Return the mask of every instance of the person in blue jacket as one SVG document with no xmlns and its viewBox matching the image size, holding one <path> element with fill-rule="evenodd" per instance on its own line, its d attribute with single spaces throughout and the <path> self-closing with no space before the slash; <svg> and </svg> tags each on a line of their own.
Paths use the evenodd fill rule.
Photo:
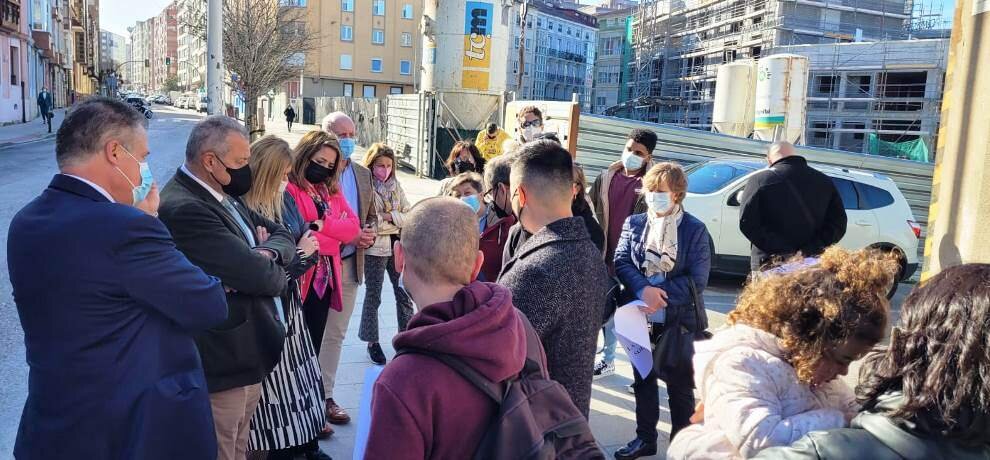
<svg viewBox="0 0 990 460">
<path fill-rule="evenodd" d="M 652 167 L 643 178 L 643 190 L 648 212 L 631 215 L 624 223 L 614 259 L 617 276 L 630 300 L 634 297 L 646 304 L 641 309 L 647 314 L 651 329 L 650 340 L 657 343 L 665 321 L 677 319 L 681 325 L 693 331 L 697 326 L 694 315 L 694 301 L 690 285 L 693 280 L 698 296 L 707 286 L 711 262 L 710 235 L 702 222 L 684 210 L 682 203 L 686 195 L 687 179 L 681 167 L 673 163 L 661 163 Z M 657 454 L 659 408 L 658 377 L 655 370 L 645 377 L 634 370 L 634 388 L 636 404 L 637 437 L 614 455 L 619 460 L 633 459 Z M 693 379 L 690 375 L 666 378 L 671 418 L 671 439 L 681 429 L 689 425 L 694 410 Z M 689 355 L 678 358 L 690 360 Z"/>
</svg>

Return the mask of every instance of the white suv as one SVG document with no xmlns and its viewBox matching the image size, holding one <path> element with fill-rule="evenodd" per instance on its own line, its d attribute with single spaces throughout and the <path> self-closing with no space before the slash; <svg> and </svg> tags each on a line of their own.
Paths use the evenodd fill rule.
<svg viewBox="0 0 990 460">
<path fill-rule="evenodd" d="M 818 170 L 829 176 L 835 184 L 842 198 L 848 218 L 847 231 L 838 246 L 848 249 L 876 248 L 897 253 L 901 261 L 901 272 L 898 279 L 903 280 L 912 276 L 918 265 L 918 249 L 921 229 L 903 195 L 892 180 L 882 175 L 830 166 L 812 165 Z M 739 229 L 740 203 L 747 179 L 766 167 L 766 163 L 756 160 L 713 160 L 688 167 L 688 192 L 684 202 L 685 209 L 706 224 L 713 240 L 712 271 L 731 274 L 748 274 L 751 244 Z"/>
</svg>

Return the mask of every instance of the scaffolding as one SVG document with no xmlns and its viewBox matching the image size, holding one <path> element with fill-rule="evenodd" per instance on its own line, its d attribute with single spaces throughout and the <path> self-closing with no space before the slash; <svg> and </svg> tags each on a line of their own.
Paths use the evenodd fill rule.
<svg viewBox="0 0 990 460">
<path fill-rule="evenodd" d="M 948 37 L 946 20 L 941 0 L 847 0 L 823 2 L 816 0 L 643 0 L 634 18 L 634 58 L 626 72 L 631 100 L 609 111 L 620 116 L 699 129 L 710 129 L 717 66 L 739 59 L 761 57 L 789 50 L 794 53 L 797 45 L 831 46 L 833 54 L 831 73 L 844 75 L 842 68 L 856 58 L 847 56 L 848 50 L 833 45 L 852 43 L 871 43 L 870 53 L 877 61 L 872 63 L 878 73 L 860 99 L 873 98 L 877 101 L 851 101 L 848 107 L 859 107 L 864 102 L 868 103 L 867 109 L 850 112 L 861 118 L 884 119 L 883 111 L 904 112 L 912 101 L 905 101 L 900 105 L 879 100 L 885 95 L 895 94 L 893 87 L 918 83 L 889 81 L 893 71 L 911 65 L 910 47 L 904 52 L 898 41 Z M 828 122 L 839 122 L 833 129 L 837 135 L 843 129 L 860 129 L 862 134 L 872 133 L 887 141 L 897 138 L 892 132 L 901 132 L 901 137 L 913 136 L 918 126 L 865 126 L 854 128 L 842 128 L 843 114 L 830 111 L 847 109 L 846 104 L 828 100 Z M 937 95 L 925 90 L 922 118 L 937 126 L 942 74 L 937 69 L 944 69 L 947 43 L 943 40 L 934 57 L 926 56 L 928 67 L 935 58 L 936 81 L 929 79 L 928 83 L 937 83 Z M 820 58 L 811 65 L 813 74 L 829 73 L 828 66 Z M 932 132 L 925 144 L 931 146 Z"/>
</svg>

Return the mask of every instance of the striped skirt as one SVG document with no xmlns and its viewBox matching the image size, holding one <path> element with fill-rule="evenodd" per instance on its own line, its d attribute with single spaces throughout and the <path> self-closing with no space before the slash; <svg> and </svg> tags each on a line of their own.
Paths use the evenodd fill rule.
<svg viewBox="0 0 990 460">
<path fill-rule="evenodd" d="M 315 351 L 308 334 L 298 295 L 294 293 L 286 304 L 289 308 L 286 338 L 280 361 L 262 384 L 260 403 L 251 421 L 249 451 L 267 451 L 285 449 L 302 445 L 316 438 L 326 423 L 325 402 L 321 371 Z"/>
</svg>

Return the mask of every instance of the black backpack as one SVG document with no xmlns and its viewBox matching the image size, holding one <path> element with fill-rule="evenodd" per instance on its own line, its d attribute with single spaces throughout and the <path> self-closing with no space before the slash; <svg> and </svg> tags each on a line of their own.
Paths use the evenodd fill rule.
<svg viewBox="0 0 990 460">
<path fill-rule="evenodd" d="M 523 321 L 527 334 L 527 357 L 523 368 L 519 374 L 503 382 L 492 382 L 455 356 L 417 348 L 402 348 L 396 355 L 417 354 L 431 357 L 444 363 L 497 403 L 499 407 L 474 454 L 474 460 L 510 460 L 525 459 L 538 460 L 561 459 L 605 459 L 592 434 L 587 420 L 574 404 L 562 385 L 548 377 L 540 364 L 543 360 L 543 350 L 538 336 L 524 315 L 517 313 Z"/>
</svg>

